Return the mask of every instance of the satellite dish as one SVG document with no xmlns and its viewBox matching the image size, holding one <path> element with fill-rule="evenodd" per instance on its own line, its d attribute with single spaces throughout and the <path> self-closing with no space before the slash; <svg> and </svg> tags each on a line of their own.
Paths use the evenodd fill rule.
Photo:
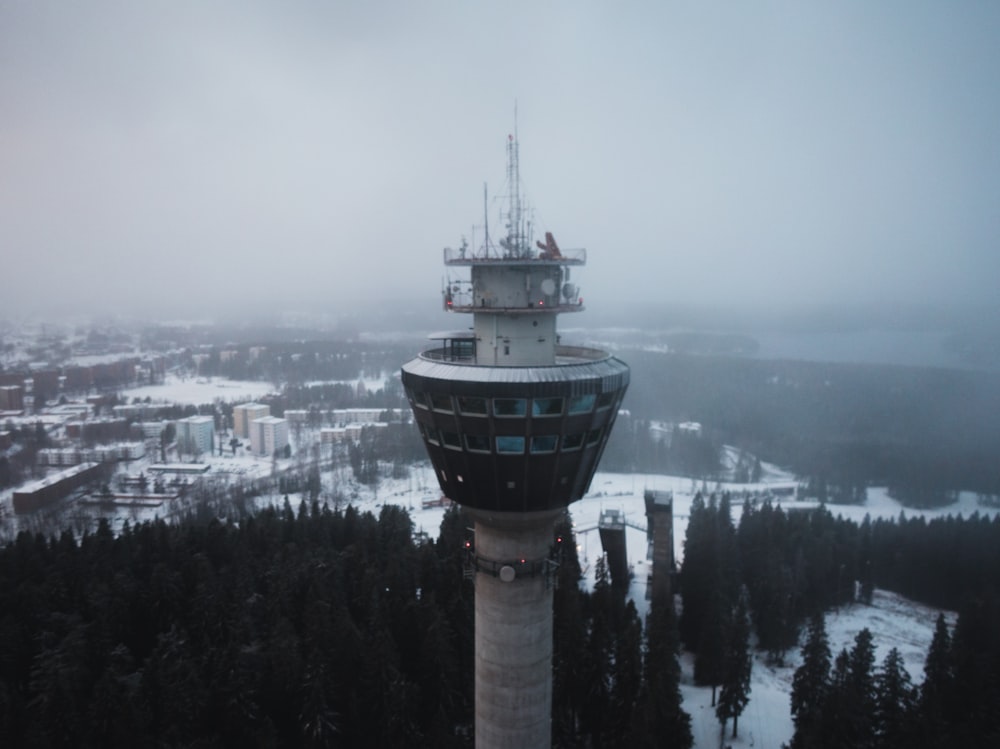
<svg viewBox="0 0 1000 749">
<path fill-rule="evenodd" d="M 572 300 L 577 296 L 578 292 L 578 288 L 571 283 L 565 283 L 562 288 L 562 295 L 568 300 Z"/>
<path fill-rule="evenodd" d="M 514 568 L 509 565 L 505 565 L 500 568 L 499 573 L 500 580 L 507 583 L 512 582 L 515 578 L 516 574 Z"/>
<path fill-rule="evenodd" d="M 555 282 L 550 278 L 546 278 L 541 282 L 540 287 L 542 292 L 547 295 L 551 295 L 555 293 L 556 289 Z"/>
</svg>

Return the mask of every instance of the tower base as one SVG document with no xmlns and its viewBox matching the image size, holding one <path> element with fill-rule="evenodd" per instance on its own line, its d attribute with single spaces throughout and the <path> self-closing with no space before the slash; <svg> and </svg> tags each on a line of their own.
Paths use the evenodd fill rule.
<svg viewBox="0 0 1000 749">
<path fill-rule="evenodd" d="M 475 521 L 476 568 L 475 583 L 475 746 L 479 749 L 548 749 L 551 745 L 553 626 L 553 581 L 550 561 L 554 522 L 564 510 L 530 513 L 491 513 L 473 510 L 471 514 Z"/>
</svg>

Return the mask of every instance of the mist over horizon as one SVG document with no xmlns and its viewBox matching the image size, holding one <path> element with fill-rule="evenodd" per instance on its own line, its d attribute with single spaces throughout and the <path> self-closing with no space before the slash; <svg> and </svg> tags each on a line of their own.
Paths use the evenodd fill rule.
<svg viewBox="0 0 1000 749">
<path fill-rule="evenodd" d="M 781 2 L 751 7 L 642 3 L 614 9 L 599 3 L 536 5 L 516 2 L 494 8 L 447 4 L 303 4 L 280 8 L 264 3 L 30 3 L 0 0 L 0 248 L 0 316 L 122 315 L 164 319 L 255 316 L 292 310 L 333 314 L 391 306 L 434 309 L 444 273 L 440 249 L 482 239 L 484 212 L 497 234 L 508 137 L 517 128 L 523 184 L 537 237 L 551 230 L 563 248 L 588 248 L 588 264 L 578 278 L 591 320 L 613 319 L 627 304 L 751 312 L 796 320 L 796 309 L 957 309 L 996 304 L 1000 130 L 995 83 L 1000 67 L 1000 7 L 897 2 L 810 7 Z M 500 42 L 509 38 L 529 54 L 504 54 Z"/>
</svg>

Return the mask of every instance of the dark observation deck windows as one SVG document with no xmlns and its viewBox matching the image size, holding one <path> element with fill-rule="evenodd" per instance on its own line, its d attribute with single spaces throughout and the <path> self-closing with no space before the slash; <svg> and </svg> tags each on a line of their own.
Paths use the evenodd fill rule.
<svg viewBox="0 0 1000 749">
<path fill-rule="evenodd" d="M 530 444 L 530 453 L 550 453 L 555 451 L 558 441 L 558 437 L 554 435 L 542 435 L 538 436 L 532 436 Z"/>
<path fill-rule="evenodd" d="M 563 402 L 563 398 L 536 398 L 532 400 L 532 417 L 555 417 L 562 415 Z"/>
<path fill-rule="evenodd" d="M 476 452 L 481 452 L 490 453 L 490 441 L 488 436 L 484 435 L 479 435 L 467 434 L 465 436 L 466 446 L 469 451 Z"/>
<path fill-rule="evenodd" d="M 426 398 L 426 394 L 422 392 L 413 392 L 411 398 L 411 402 L 415 405 L 421 408 L 425 409 L 429 408 Z"/>
<path fill-rule="evenodd" d="M 563 452 L 580 449 L 584 441 L 585 433 L 580 433 L 576 434 L 566 435 L 563 440 L 562 448 Z"/>
<path fill-rule="evenodd" d="M 600 394 L 597 399 L 597 409 L 599 410 L 607 408 L 612 405 L 615 397 L 615 392 L 606 392 Z"/>
<path fill-rule="evenodd" d="M 525 446 L 525 438 L 522 436 L 496 436 L 497 452 L 503 454 L 523 454 Z"/>
<path fill-rule="evenodd" d="M 439 441 L 436 430 L 432 427 L 423 424 L 419 424 L 420 429 L 425 439 L 434 444 L 439 444 Z"/>
<path fill-rule="evenodd" d="M 459 412 L 464 415 L 481 416 L 488 416 L 486 399 L 481 397 L 459 396 L 457 399 Z"/>
<path fill-rule="evenodd" d="M 597 428 L 590 431 L 588 435 L 587 441 L 587 445 L 591 446 L 599 443 L 601 438 L 601 428 Z"/>
<path fill-rule="evenodd" d="M 440 431 L 442 443 L 447 447 L 460 450 L 461 450 L 462 446 L 461 440 L 458 434 L 450 431 L 442 430 Z"/>
<path fill-rule="evenodd" d="M 453 409 L 452 401 L 450 396 L 446 394 L 434 393 L 430 393 L 429 396 L 432 408 L 437 411 L 452 413 Z"/>
<path fill-rule="evenodd" d="M 524 417 L 526 414 L 526 399 L 520 398 L 495 398 L 493 403 L 494 407 L 494 414 L 498 417 Z"/>
<path fill-rule="evenodd" d="M 571 397 L 568 404 L 568 413 L 573 414 L 586 413 L 593 410 L 596 399 L 594 394 L 583 395 Z"/>
</svg>

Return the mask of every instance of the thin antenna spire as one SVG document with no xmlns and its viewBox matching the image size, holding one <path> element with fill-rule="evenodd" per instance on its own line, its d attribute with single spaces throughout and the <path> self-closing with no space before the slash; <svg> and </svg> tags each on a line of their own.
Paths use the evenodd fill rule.
<svg viewBox="0 0 1000 749">
<path fill-rule="evenodd" d="M 489 257 L 489 251 L 490 243 L 488 225 L 488 191 L 487 184 L 485 181 L 483 193 L 484 201 L 484 231 L 485 235 L 483 247 L 484 249 L 484 257 Z"/>
</svg>

